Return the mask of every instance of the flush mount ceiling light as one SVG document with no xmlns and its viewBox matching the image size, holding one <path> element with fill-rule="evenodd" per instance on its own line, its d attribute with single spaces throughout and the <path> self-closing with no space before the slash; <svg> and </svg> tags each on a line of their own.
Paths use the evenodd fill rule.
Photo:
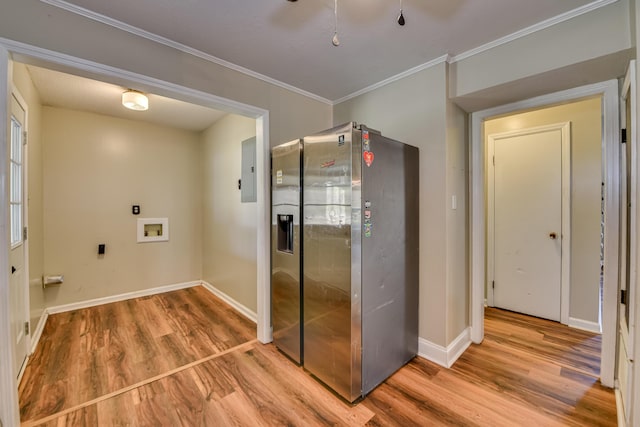
<svg viewBox="0 0 640 427">
<path fill-rule="evenodd" d="M 148 100 L 147 96 L 142 93 L 138 91 L 132 90 L 126 90 L 122 95 L 122 105 L 127 108 L 132 110 L 139 111 L 144 111 L 148 109 Z"/>
</svg>

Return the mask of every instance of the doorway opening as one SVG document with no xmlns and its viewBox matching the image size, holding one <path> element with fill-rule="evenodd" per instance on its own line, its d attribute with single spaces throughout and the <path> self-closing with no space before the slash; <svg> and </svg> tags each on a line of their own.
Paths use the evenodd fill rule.
<svg viewBox="0 0 640 427">
<path fill-rule="evenodd" d="M 256 183 L 257 205 L 256 214 L 252 222 L 257 225 L 256 240 L 256 286 L 257 302 L 256 319 L 258 340 L 264 343 L 271 342 L 270 320 L 269 269 L 269 210 L 265 207 L 269 205 L 268 185 L 269 175 L 269 116 L 268 111 L 215 96 L 210 94 L 117 69 L 74 59 L 58 53 L 46 51 L 34 51 L 20 45 L 3 46 L 0 50 L 0 82 L 0 95 L 7 99 L 10 88 L 6 82 L 10 82 L 11 61 L 15 60 L 27 65 L 35 65 L 89 78 L 96 79 L 118 85 L 139 87 L 150 93 L 247 117 L 255 121 L 256 155 L 257 176 Z M 4 397 L 2 404 L 2 412 L 10 419 L 17 419 L 17 381 L 13 373 L 13 359 L 11 339 L 6 332 L 11 329 L 0 320 L 1 359 L 0 370 L 0 389 Z M 4 298 L 9 292 L 8 277 L 1 277 L 0 282 L 0 311 L 5 312 L 9 310 L 9 298 Z M 3 264 L 8 264 L 8 252 L 0 249 L 0 259 Z M 0 230 L 0 238 L 8 242 L 8 233 L 4 230 Z M 0 199 L 9 200 L 4 188 L 0 192 Z M 4 105 L 0 110 L 0 115 L 7 117 L 7 112 Z M 0 218 L 6 218 L 4 212 Z M 5 129 L 4 123 L 0 129 Z M 5 139 L 3 146 L 8 143 Z"/>
<path fill-rule="evenodd" d="M 601 131 L 597 133 L 598 141 L 597 150 L 602 160 L 596 162 L 598 170 L 596 185 L 590 185 L 597 204 L 589 210 L 590 238 L 596 242 L 589 245 L 589 257 L 595 259 L 593 267 L 595 273 L 590 276 L 589 315 L 569 311 L 569 321 L 574 315 L 577 327 L 592 330 L 601 324 L 602 330 L 602 341 L 600 379 L 603 385 L 612 387 L 615 362 L 615 346 L 616 298 L 618 255 L 619 194 L 616 185 L 619 168 L 619 156 L 617 140 L 619 126 L 618 119 L 617 81 L 610 81 L 582 87 L 477 112 L 472 114 L 471 174 L 471 339 L 477 343 L 482 342 L 484 335 L 484 305 L 488 294 L 485 284 L 490 276 L 486 262 L 488 238 L 486 234 L 487 214 L 487 181 L 488 177 L 486 131 L 493 119 L 502 119 L 517 113 L 530 112 L 552 106 L 560 107 L 573 102 L 594 99 L 600 108 L 597 123 L 602 125 Z M 600 250 L 604 252 L 604 264 L 615 268 L 604 269 L 603 283 L 602 314 L 601 319 L 599 314 Z M 604 242 L 601 250 L 601 220 L 600 193 L 604 181 Z M 582 174 L 572 179 L 572 188 L 575 194 L 582 179 Z M 576 270 L 577 264 L 568 270 L 576 275 L 569 283 L 573 282 L 584 272 Z M 582 220 L 572 205 L 573 218 L 572 231 L 576 226 L 576 221 Z M 579 302 L 571 301 L 568 307 L 578 309 Z M 572 244 L 574 253 L 576 249 L 576 234 L 574 231 Z M 525 126 L 513 122 L 511 130 Z M 562 121 L 556 118 L 550 123 Z M 574 193 L 572 201 L 577 200 Z"/>
</svg>

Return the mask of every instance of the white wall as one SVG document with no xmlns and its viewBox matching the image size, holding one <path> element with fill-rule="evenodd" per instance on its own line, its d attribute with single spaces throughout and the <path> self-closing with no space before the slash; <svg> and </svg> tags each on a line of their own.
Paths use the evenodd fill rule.
<svg viewBox="0 0 640 427">
<path fill-rule="evenodd" d="M 42 128 L 44 153 L 43 164 L 44 192 L 44 274 L 65 274 L 65 284 L 45 290 L 46 306 L 59 305 L 159 286 L 201 279 L 202 270 L 201 243 L 201 180 L 200 144 L 198 134 L 144 123 L 52 107 L 44 107 Z M 136 243 L 136 224 L 139 217 L 169 217 L 170 238 L 168 242 Z M 97 255 L 98 243 L 106 243 L 106 254 L 102 257 Z M 141 214 L 135 217 L 130 210 L 133 204 L 141 205 Z"/>
<path fill-rule="evenodd" d="M 13 82 L 27 104 L 28 110 L 28 142 L 27 146 L 28 172 L 27 181 L 29 189 L 28 212 L 29 279 L 30 311 L 31 325 L 34 329 L 45 308 L 44 294 L 42 287 L 42 277 L 44 273 L 44 243 L 43 210 L 42 145 L 41 134 L 42 109 L 39 95 L 24 64 L 13 62 Z"/>
<path fill-rule="evenodd" d="M 590 99 L 486 121 L 484 126 L 486 139 L 488 135 L 567 121 L 571 123 L 571 256 L 570 279 L 570 317 L 592 323 L 599 324 L 600 246 L 601 222 L 602 145 L 601 108 L 601 97 Z"/>
<path fill-rule="evenodd" d="M 241 192 L 236 185 L 241 176 L 241 142 L 256 135 L 255 119 L 229 114 L 217 122 L 201 135 L 201 158 L 203 174 L 202 191 L 203 224 L 202 231 L 202 278 L 206 281 L 252 311 L 257 311 L 257 258 L 257 203 L 240 203 Z"/>
</svg>

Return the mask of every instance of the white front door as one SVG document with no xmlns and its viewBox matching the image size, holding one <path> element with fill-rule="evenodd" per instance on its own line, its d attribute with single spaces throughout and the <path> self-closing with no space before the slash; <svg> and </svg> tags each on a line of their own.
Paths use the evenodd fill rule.
<svg viewBox="0 0 640 427">
<path fill-rule="evenodd" d="M 621 190 L 620 199 L 621 206 L 620 241 L 621 245 L 620 264 L 620 293 L 618 309 L 619 326 L 618 355 L 618 362 L 616 375 L 626 422 L 630 425 L 631 407 L 633 388 L 632 378 L 634 363 L 634 346 L 635 302 L 638 276 L 637 265 L 638 248 L 637 205 L 639 198 L 637 181 L 638 177 L 638 155 L 635 125 L 636 110 L 635 87 L 635 61 L 631 61 L 623 86 L 622 95 L 621 122 L 626 134 L 626 142 L 621 150 L 620 175 Z"/>
<path fill-rule="evenodd" d="M 492 157 L 490 170 L 489 195 L 489 229 L 493 236 L 490 240 L 493 278 L 490 283 L 494 306 L 530 315 L 557 321 L 561 320 L 562 281 L 563 267 L 562 257 L 563 239 L 563 198 L 563 139 L 568 133 L 568 123 L 489 136 L 489 153 Z"/>
<path fill-rule="evenodd" d="M 10 135 L 9 186 L 10 216 L 10 252 L 9 256 L 10 266 L 9 277 L 11 305 L 11 330 L 14 347 L 14 371 L 17 378 L 28 354 L 29 336 L 27 329 L 29 319 L 27 273 L 25 266 L 25 242 L 24 237 L 25 188 L 24 183 L 25 161 L 25 152 L 26 110 L 20 96 L 12 92 L 11 102 Z"/>
</svg>

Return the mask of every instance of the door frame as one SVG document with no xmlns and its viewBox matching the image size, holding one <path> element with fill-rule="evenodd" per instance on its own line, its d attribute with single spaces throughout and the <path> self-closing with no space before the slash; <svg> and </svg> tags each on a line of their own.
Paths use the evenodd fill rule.
<svg viewBox="0 0 640 427">
<path fill-rule="evenodd" d="M 640 403 L 637 398 L 640 388 L 640 370 L 637 366 L 635 355 L 638 350 L 638 342 L 640 335 L 636 330 L 636 322 L 640 315 L 638 292 L 638 283 L 639 273 L 638 269 L 640 253 L 638 249 L 638 216 L 640 212 L 637 207 L 638 195 L 638 170 L 639 166 L 637 130 L 637 102 L 636 91 L 637 67 L 636 60 L 631 60 L 621 87 L 620 96 L 620 108 L 621 128 L 626 129 L 627 142 L 625 148 L 630 149 L 630 159 L 626 158 L 625 150 L 621 150 L 621 157 L 625 154 L 625 159 L 630 166 L 630 170 L 624 170 L 624 174 L 620 174 L 621 190 L 625 197 L 620 199 L 623 204 L 628 203 L 631 207 L 629 218 L 625 205 L 621 210 L 621 225 L 620 288 L 628 278 L 627 301 L 629 311 L 628 328 L 623 317 L 619 315 L 617 352 L 619 352 L 616 376 L 616 399 L 618 406 L 618 419 L 620 425 L 631 425 L 640 415 Z M 630 123 L 627 123 L 626 110 L 626 102 L 629 98 L 631 105 Z M 626 357 L 629 363 L 622 367 L 622 357 Z M 627 246 L 629 251 L 628 267 L 626 263 L 626 254 Z M 626 383 L 620 380 L 626 374 Z M 625 199 L 628 191 L 630 200 Z M 627 175 L 629 175 L 629 184 L 627 184 Z M 627 230 L 627 221 L 629 221 L 629 230 Z M 629 276 L 625 276 L 628 268 Z M 629 239 L 625 238 L 629 233 Z M 617 307 L 622 308 L 620 303 Z"/>
<path fill-rule="evenodd" d="M 571 240 L 571 219 L 570 215 L 571 197 L 571 161 L 570 157 L 571 149 L 570 121 L 552 124 L 532 127 L 488 135 L 487 158 L 486 166 L 488 171 L 487 199 L 488 203 L 487 210 L 488 214 L 487 229 L 487 284 L 492 282 L 495 278 L 495 244 L 494 225 L 495 209 L 494 200 L 495 194 L 491 183 L 495 182 L 495 165 L 490 160 L 494 153 L 496 140 L 506 138 L 556 130 L 561 131 L 561 243 L 560 320 L 564 325 L 569 324 Z M 487 285 L 487 306 L 494 306 L 494 288 Z"/>
<path fill-rule="evenodd" d="M 198 90 L 117 68 L 0 37 L 0 119 L 0 182 L 7 182 L 7 121 L 11 89 L 11 82 L 9 72 L 12 57 L 24 63 L 31 63 L 41 66 L 53 66 L 60 71 L 69 71 L 94 79 L 99 75 L 109 80 L 144 88 L 157 94 L 253 118 L 256 120 L 256 164 L 262 168 L 257 176 L 257 339 L 264 344 L 272 341 L 270 304 L 270 208 L 270 147 L 269 110 L 224 98 Z M 7 275 L 0 275 L 0 396 L 0 415 L 5 425 L 19 425 L 19 412 L 16 377 L 13 373 L 13 351 L 11 341 L 8 294 L 9 282 Z M 0 271 L 8 271 L 9 263 L 8 209 L 0 209 L 0 243 Z M 8 194 L 6 185 L 0 185 L 0 206 L 8 206 Z"/>
<path fill-rule="evenodd" d="M 595 96 L 601 96 L 603 121 L 602 138 L 604 193 L 604 246 L 605 264 L 616 268 L 605 268 L 603 280 L 602 341 L 600 381 L 607 387 L 614 387 L 615 354 L 617 325 L 617 296 L 619 245 L 619 195 L 618 190 L 619 176 L 619 104 L 618 81 L 614 79 L 524 100 L 472 113 L 470 118 L 471 138 L 469 162 L 470 172 L 470 292 L 470 316 L 471 338 L 474 343 L 481 343 L 484 337 L 484 317 L 486 266 L 486 172 L 485 166 L 486 146 L 483 136 L 483 122 L 488 119 L 524 110 L 554 105 Z"/>
<path fill-rule="evenodd" d="M 28 147 L 28 132 L 29 116 L 28 105 L 16 86 L 11 83 L 11 89 L 10 96 L 14 96 L 24 110 L 25 114 L 24 124 L 22 123 L 23 129 L 27 135 L 22 147 L 23 151 L 22 157 L 23 161 L 22 174 L 23 193 L 22 222 L 23 230 L 29 226 L 28 221 L 28 174 L 29 170 Z M 29 285 L 30 281 L 29 270 L 29 239 L 23 239 L 22 245 L 23 257 L 23 267 L 24 273 L 22 286 L 25 286 L 25 312 L 27 316 L 26 321 L 30 323 L 30 290 Z M 17 380 L 19 382 L 23 374 L 31 352 L 31 333 L 26 334 L 26 357 L 21 366 L 18 373 Z M 9 115 L 12 113 L 9 108 Z"/>
</svg>

